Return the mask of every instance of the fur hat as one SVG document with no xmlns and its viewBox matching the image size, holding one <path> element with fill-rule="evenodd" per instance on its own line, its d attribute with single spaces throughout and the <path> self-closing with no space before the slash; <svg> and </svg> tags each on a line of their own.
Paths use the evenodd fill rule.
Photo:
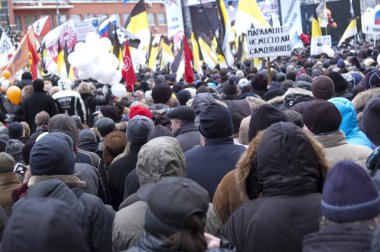
<svg viewBox="0 0 380 252">
<path fill-rule="evenodd" d="M 378 189 L 364 169 L 358 165 L 350 161 L 341 161 L 333 166 L 326 179 L 323 190 L 321 208 L 323 217 L 324 216 L 331 221 L 339 223 L 362 221 L 371 219 L 379 215 L 380 211 L 380 197 Z"/>
<path fill-rule="evenodd" d="M 0 155 L 0 174 L 6 173 L 13 172 L 14 164 L 15 166 L 15 161 L 12 155 L 9 154 L 4 152 L 1 152 Z"/>
<path fill-rule="evenodd" d="M 120 131 L 114 131 L 106 135 L 104 141 L 104 145 L 103 160 L 106 165 L 109 165 L 116 156 L 123 152 L 127 143 L 127 137 L 125 133 Z"/>
</svg>

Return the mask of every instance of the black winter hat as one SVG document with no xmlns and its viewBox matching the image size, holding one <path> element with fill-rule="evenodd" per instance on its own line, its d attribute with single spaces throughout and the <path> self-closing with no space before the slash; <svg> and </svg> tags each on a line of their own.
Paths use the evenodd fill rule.
<svg viewBox="0 0 380 252">
<path fill-rule="evenodd" d="M 100 107 L 100 110 L 104 117 L 107 117 L 111 119 L 115 122 L 116 122 L 120 121 L 119 108 L 117 106 L 111 105 L 105 105 Z"/>
<path fill-rule="evenodd" d="M 364 108 L 362 116 L 362 120 L 363 130 L 364 132 L 367 136 L 376 146 L 380 146 L 380 133 L 379 129 L 380 123 L 380 96 L 376 96 L 372 98 L 368 101 L 368 102 Z"/>
<path fill-rule="evenodd" d="M 222 90 L 223 94 L 226 96 L 237 96 L 239 91 L 239 90 L 233 79 L 232 78 L 227 81 L 228 82 L 223 83 Z"/>
<path fill-rule="evenodd" d="M 341 161 L 333 166 L 327 176 L 323 189 L 322 200 L 321 205 L 322 215 L 334 222 L 340 223 L 361 221 L 371 219 L 379 215 L 380 211 L 380 197 L 379 192 L 376 186 L 364 169 L 358 165 L 350 161 Z"/>
<path fill-rule="evenodd" d="M 44 89 L 44 84 L 43 80 L 39 79 L 35 79 L 37 80 L 34 80 L 32 86 L 33 84 L 33 90 L 36 91 L 43 91 Z"/>
<path fill-rule="evenodd" d="M 151 130 L 148 136 L 147 142 L 148 140 L 148 142 L 153 139 L 156 138 L 164 136 L 173 137 L 173 135 L 171 131 L 168 128 L 161 125 L 157 125 L 154 129 Z"/>
<path fill-rule="evenodd" d="M 313 79 L 312 84 L 311 90 L 313 94 L 316 99 L 320 99 L 327 100 L 333 97 L 334 97 L 335 91 L 334 84 L 330 77 L 324 76 L 318 76 Z"/>
<path fill-rule="evenodd" d="M 170 110 L 166 113 L 167 117 L 171 119 L 177 119 L 192 122 L 194 122 L 194 120 L 196 116 L 195 110 L 192 108 L 188 106 L 178 106 L 180 107 L 176 107 Z"/>
<path fill-rule="evenodd" d="M 180 90 L 176 95 L 177 98 L 181 106 L 182 105 L 186 105 L 187 101 L 191 99 L 191 93 L 187 90 Z"/>
<path fill-rule="evenodd" d="M 182 229 L 187 218 L 195 214 L 207 215 L 209 204 L 209 199 L 208 192 L 197 183 L 187 178 L 181 177 L 164 177 L 154 185 L 154 183 L 145 185 L 138 190 L 137 194 L 139 198 L 147 202 L 148 206 L 146 214 L 145 229 L 149 232 L 155 234 L 161 234 L 165 236 L 168 236 Z"/>
<path fill-rule="evenodd" d="M 44 136 L 35 143 L 32 149 L 30 156 L 29 162 L 31 169 L 32 175 L 71 175 L 74 173 L 75 161 L 75 157 L 72 149 L 68 140 L 64 138 L 60 132 L 58 133 L 50 133 Z"/>
<path fill-rule="evenodd" d="M 154 86 L 151 93 L 154 103 L 162 103 L 164 104 L 168 102 L 172 95 L 172 90 L 170 86 L 166 84 L 159 84 Z"/>
<path fill-rule="evenodd" d="M 335 93 L 341 92 L 346 90 L 348 87 L 348 83 L 346 79 L 339 73 L 337 72 L 331 71 L 328 75 L 332 80 L 334 84 L 335 89 Z"/>
<path fill-rule="evenodd" d="M 206 138 L 216 138 L 231 137 L 233 133 L 233 128 L 232 119 L 229 110 L 225 107 L 217 103 L 213 103 L 203 109 L 199 116 L 200 123 L 199 128 L 200 133 Z"/>
<path fill-rule="evenodd" d="M 284 95 L 284 91 L 283 90 L 278 88 L 273 88 L 275 89 L 271 89 L 265 93 L 263 97 L 265 101 L 268 101 L 275 97 Z"/>
<path fill-rule="evenodd" d="M 23 127 L 21 123 L 16 121 L 17 122 L 13 122 L 8 125 L 8 133 L 10 138 L 13 139 L 17 139 L 21 138 L 23 131 Z"/>
<path fill-rule="evenodd" d="M 261 106 L 252 113 L 251 119 L 249 125 L 248 136 L 248 140 L 250 141 L 256 136 L 258 132 L 267 128 L 273 124 L 273 123 L 280 122 L 286 122 L 288 121 L 286 115 L 281 110 L 274 106 L 269 104 L 264 104 Z"/>
<path fill-rule="evenodd" d="M 342 117 L 339 111 L 333 103 L 325 101 L 315 101 L 308 106 L 303 113 L 303 117 L 304 123 L 311 132 L 317 135 L 324 133 L 328 133 L 333 132 L 338 130 L 342 120 Z"/>
</svg>

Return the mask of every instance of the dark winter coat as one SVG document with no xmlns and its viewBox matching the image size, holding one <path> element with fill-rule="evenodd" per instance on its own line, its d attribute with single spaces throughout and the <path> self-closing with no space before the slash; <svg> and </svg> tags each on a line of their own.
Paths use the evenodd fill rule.
<svg viewBox="0 0 380 252">
<path fill-rule="evenodd" d="M 54 99 L 48 95 L 43 91 L 35 91 L 32 95 L 27 98 L 22 104 L 24 113 L 24 120 L 28 123 L 30 128 L 30 132 L 33 133 L 36 131 L 35 118 L 36 114 L 42 111 L 46 111 L 50 116 L 51 117 L 57 114 L 58 112 Z"/>
<path fill-rule="evenodd" d="M 371 243 L 373 235 L 374 230 L 365 224 L 355 223 L 347 223 L 345 224 L 332 224 L 324 227 L 317 233 L 310 234 L 305 236 L 303 244 L 303 252 L 330 252 L 337 251 L 354 252 L 358 251 L 363 252 L 371 251 Z"/>
<path fill-rule="evenodd" d="M 251 201 L 243 205 L 231 215 L 225 226 L 224 233 L 227 239 L 236 247 L 238 251 L 262 252 L 293 252 L 302 251 L 302 240 L 305 235 L 318 231 L 321 214 L 320 206 L 323 181 L 327 166 L 319 160 L 323 155 L 320 146 L 317 150 L 308 136 L 294 124 L 281 122 L 274 124 L 256 138 L 262 137 L 250 161 L 251 168 L 245 181 L 246 195 Z"/>
<path fill-rule="evenodd" d="M 181 127 L 177 130 L 173 134 L 179 142 L 184 153 L 187 151 L 200 144 L 201 135 L 196 127 L 193 123 L 189 123 L 191 124 L 186 124 Z"/>
<path fill-rule="evenodd" d="M 212 200 L 217 186 L 222 179 L 224 175 L 236 167 L 237 162 L 246 148 L 241 145 L 235 145 L 232 138 L 216 138 L 214 139 L 206 139 L 206 144 L 190 150 L 185 153 L 187 172 L 187 177 L 195 181 L 208 191 L 210 199 L 210 201 Z"/>
<path fill-rule="evenodd" d="M 138 176 L 136 170 L 137 169 L 134 169 L 126 176 L 124 190 L 124 199 L 128 198 L 131 195 L 135 193 L 136 193 L 140 186 Z"/>
<path fill-rule="evenodd" d="M 136 168 L 137 159 L 138 153 L 142 145 L 136 145 L 132 143 L 129 151 L 127 155 L 121 158 L 115 162 L 111 164 L 108 171 L 109 177 L 109 187 L 111 200 L 111 204 L 113 208 L 117 210 L 124 197 L 124 190 L 126 178 L 130 172 Z"/>
</svg>

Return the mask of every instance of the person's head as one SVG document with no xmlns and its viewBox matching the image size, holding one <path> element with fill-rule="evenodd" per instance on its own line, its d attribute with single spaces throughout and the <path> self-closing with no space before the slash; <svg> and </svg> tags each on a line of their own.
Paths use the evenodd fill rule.
<svg viewBox="0 0 380 252">
<path fill-rule="evenodd" d="M 166 84 L 162 83 L 164 84 L 158 84 L 153 87 L 152 92 L 152 96 L 154 103 L 158 103 L 167 104 L 169 101 L 172 95 L 172 90 L 170 86 Z"/>
<path fill-rule="evenodd" d="M 263 90 L 263 91 L 267 90 L 268 80 L 267 75 L 265 73 L 261 72 L 256 74 L 255 74 L 251 80 L 251 85 L 253 90 Z"/>
<path fill-rule="evenodd" d="M 35 117 L 35 122 L 36 126 L 40 126 L 40 125 L 44 124 L 48 125 L 48 123 L 50 119 L 50 115 L 45 111 L 40 111 L 42 112 L 37 113 Z"/>
<path fill-rule="evenodd" d="M 364 133 L 365 133 L 372 143 L 376 145 L 376 146 L 380 146 L 380 131 L 378 130 L 380 123 L 380 96 L 376 96 L 372 98 L 371 98 L 365 106 L 363 111 L 362 118 L 362 124 Z"/>
<path fill-rule="evenodd" d="M 136 115 L 139 115 L 147 117 L 151 119 L 152 119 L 153 116 L 151 110 L 150 112 L 149 108 L 139 105 L 135 105 L 130 107 L 129 120 L 133 119 Z"/>
<path fill-rule="evenodd" d="M 147 202 L 148 208 L 146 213 L 145 230 L 152 235 L 162 239 L 169 248 L 174 251 L 195 252 L 204 252 L 207 248 L 207 244 L 204 235 L 207 213 L 209 205 L 208 192 L 195 182 L 189 179 L 181 177 L 166 177 L 154 184 L 148 184 L 139 189 L 137 194 L 139 198 Z M 161 195 L 165 195 L 164 199 Z"/>
<path fill-rule="evenodd" d="M 119 109 L 117 106 L 113 105 L 105 105 L 100 107 L 100 112 L 98 116 L 99 119 L 105 118 L 106 117 L 111 119 L 115 122 L 119 122 L 121 118 L 119 114 Z"/>
<path fill-rule="evenodd" d="M 77 125 L 73 118 L 66 114 L 58 114 L 50 118 L 48 128 L 48 132 L 50 133 L 57 132 L 61 132 L 66 134 L 70 136 L 75 146 L 78 144 L 79 140 L 79 135 Z"/>
<path fill-rule="evenodd" d="M 24 131 L 23 127 L 21 123 L 17 121 L 13 122 L 8 125 L 8 133 L 10 138 L 13 139 L 20 139 L 23 135 L 23 131 Z"/>
<path fill-rule="evenodd" d="M 341 161 L 333 166 L 331 170 L 328 174 L 324 186 L 321 205 L 322 215 L 330 221 L 337 223 L 345 223 L 363 221 L 367 221 L 379 216 L 380 212 L 380 196 L 377 187 L 363 168 L 351 161 Z"/>
<path fill-rule="evenodd" d="M 30 127 L 28 123 L 24 121 L 22 121 L 21 124 L 23 128 L 23 134 L 22 136 L 26 138 L 28 138 L 30 135 Z"/>
<path fill-rule="evenodd" d="M 26 71 L 27 72 L 22 73 L 21 78 L 21 80 L 32 80 L 32 76 L 30 72 Z"/>
<path fill-rule="evenodd" d="M 96 144 L 97 142 L 97 140 L 95 132 L 91 129 L 84 129 L 79 131 L 79 144 L 83 145 L 84 144 Z"/>
<path fill-rule="evenodd" d="M 168 129 L 168 128 L 161 125 L 158 125 L 150 131 L 148 137 L 147 141 L 149 142 L 151 140 L 155 138 L 165 136 L 169 137 L 173 137 L 172 131 Z"/>
<path fill-rule="evenodd" d="M 238 87 L 232 78 L 229 79 L 229 80 L 224 83 L 223 82 L 222 89 L 222 94 L 223 94 L 225 99 L 233 99 L 240 94 L 240 91 Z"/>
<path fill-rule="evenodd" d="M 282 195 L 295 196 L 318 192 L 322 192 L 322 188 L 324 176 L 328 169 L 328 165 L 324 156 L 323 147 L 314 139 L 304 132 L 305 131 L 292 123 L 286 122 L 278 122 L 273 124 L 264 131 L 258 133 L 256 137 L 251 141 L 246 151 L 239 160 L 237 169 L 250 172 L 237 173 L 237 179 L 241 181 L 240 186 L 247 195 L 250 200 L 256 198 L 260 195 L 267 197 Z"/>
<path fill-rule="evenodd" d="M 98 120 L 95 125 L 99 133 L 100 137 L 104 137 L 115 130 L 115 123 L 111 118 L 105 117 Z"/>
<path fill-rule="evenodd" d="M 340 125 L 342 121 L 342 117 L 339 111 L 333 103 L 326 101 L 317 101 L 319 102 L 314 102 L 309 105 L 305 110 L 303 114 L 303 119 L 305 125 L 309 131 L 316 135 L 332 133 L 339 130 Z"/>
<path fill-rule="evenodd" d="M 313 78 L 312 83 L 311 90 L 315 98 L 318 99 L 327 100 L 335 96 L 335 90 L 333 81 L 329 77 L 325 76 L 319 76 Z"/>
<path fill-rule="evenodd" d="M 9 173 L 13 172 L 14 164 L 15 166 L 15 161 L 12 155 L 9 154 L 4 152 L 0 152 L 0 174 Z"/>
<path fill-rule="evenodd" d="M 220 138 L 231 137 L 233 133 L 233 125 L 231 115 L 228 109 L 224 106 L 217 103 L 212 103 L 206 107 L 202 110 L 199 116 L 199 130 L 203 137 L 208 138 Z"/>
<path fill-rule="evenodd" d="M 196 117 L 196 113 L 194 109 L 188 106 L 180 106 L 169 110 L 166 114 L 166 116 L 170 119 L 172 132 L 174 132 L 180 128 L 185 124 L 194 123 L 195 117 Z"/>
<path fill-rule="evenodd" d="M 118 155 L 123 152 L 126 146 L 127 142 L 127 136 L 124 132 L 118 131 L 114 131 L 106 135 L 104 142 L 104 149 L 102 158 L 105 165 L 110 165 L 114 158 Z"/>
<path fill-rule="evenodd" d="M 337 72 L 331 71 L 328 75 L 328 77 L 330 77 L 334 84 L 335 92 L 336 94 L 347 90 L 348 88 L 348 83 L 347 81 L 341 74 Z"/>
<path fill-rule="evenodd" d="M 11 215 L 2 236 L 1 251 L 6 252 L 11 252 L 15 251 L 22 252 L 27 252 L 31 250 L 38 251 L 47 251 L 64 252 L 68 251 L 75 252 L 86 252 L 90 251 L 88 247 L 86 239 L 81 223 L 80 218 L 74 213 L 71 205 L 61 200 L 53 198 L 29 198 L 18 201 L 13 207 Z"/>
<path fill-rule="evenodd" d="M 43 91 L 44 89 L 44 81 L 40 79 L 36 79 L 35 81 L 34 79 L 32 86 L 33 84 L 33 89 L 35 92 L 38 91 Z"/>
<path fill-rule="evenodd" d="M 285 114 L 275 106 L 268 104 L 264 104 L 255 110 L 252 114 L 251 119 L 249 125 L 248 138 L 249 142 L 256 136 L 258 132 L 267 128 L 274 123 L 282 121 L 282 122 L 286 122 L 287 118 Z"/>
<path fill-rule="evenodd" d="M 71 175 L 74 173 L 75 161 L 75 156 L 73 150 L 73 144 L 72 138 L 65 134 L 60 132 L 52 132 L 54 133 L 49 133 L 41 137 L 33 146 L 30 154 L 29 163 L 31 170 L 31 174 L 35 176 L 52 175 Z"/>
<path fill-rule="evenodd" d="M 132 144 L 141 145 L 145 144 L 147 141 L 148 136 L 150 132 L 154 127 L 154 125 L 153 121 L 149 118 L 144 116 L 138 115 L 136 115 L 129 121 L 127 130 L 128 140 L 128 141 L 132 143 Z"/>
<path fill-rule="evenodd" d="M 24 148 L 24 143 L 16 139 L 9 139 L 6 144 L 5 151 L 7 153 L 11 155 L 12 155 L 16 162 L 23 162 L 22 152 L 23 146 Z"/>
<path fill-rule="evenodd" d="M 180 145 L 177 139 L 170 137 L 163 136 L 163 137 L 154 138 L 144 145 L 143 145 L 138 154 L 138 159 L 136 167 L 136 171 L 139 179 L 139 182 L 141 186 L 145 184 L 159 181 L 161 178 L 166 177 L 173 176 L 186 177 L 186 172 L 185 159 Z"/>
<path fill-rule="evenodd" d="M 282 112 L 286 115 L 287 119 L 287 121 L 293 123 L 297 126 L 301 128 L 305 127 L 304 126 L 303 118 L 301 114 L 298 112 L 294 110 L 290 109 L 287 109 Z"/>
</svg>

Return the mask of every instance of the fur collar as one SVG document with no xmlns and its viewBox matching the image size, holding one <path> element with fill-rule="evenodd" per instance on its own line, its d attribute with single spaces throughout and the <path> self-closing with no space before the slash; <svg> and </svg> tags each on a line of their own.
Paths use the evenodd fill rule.
<svg viewBox="0 0 380 252">
<path fill-rule="evenodd" d="M 29 180 L 28 185 L 29 187 L 39 182 L 52 179 L 57 179 L 65 183 L 67 186 L 72 187 L 77 187 L 84 188 L 86 187 L 86 183 L 85 181 L 81 181 L 77 176 L 71 175 L 49 175 L 51 176 L 45 175 L 47 176 L 31 176 Z"/>
<path fill-rule="evenodd" d="M 250 143 L 247 150 L 243 154 L 238 162 L 237 167 L 235 171 L 235 177 L 239 194 L 240 199 L 242 203 L 248 202 L 249 200 L 246 190 L 246 179 L 248 178 L 251 168 L 251 162 L 255 159 L 257 150 L 262 138 L 265 131 L 260 131 L 257 135 Z M 308 139 L 311 143 L 316 153 L 324 179 L 330 167 L 330 165 L 326 159 L 324 153 L 323 146 L 309 134 L 305 133 Z"/>
</svg>

